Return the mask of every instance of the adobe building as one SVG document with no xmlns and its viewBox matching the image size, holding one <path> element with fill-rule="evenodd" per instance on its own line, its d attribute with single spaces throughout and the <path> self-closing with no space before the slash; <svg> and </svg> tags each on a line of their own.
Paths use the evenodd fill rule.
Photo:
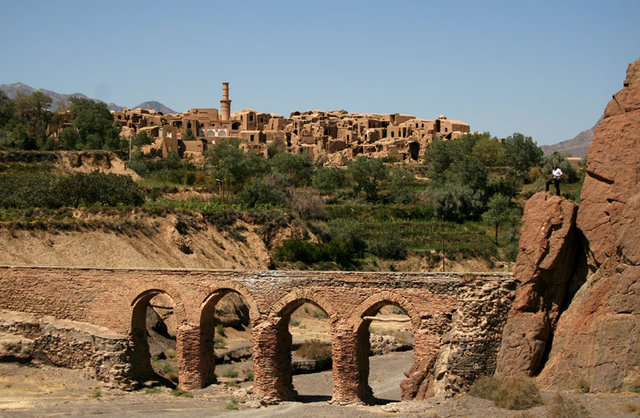
<svg viewBox="0 0 640 418">
<path fill-rule="evenodd" d="M 219 111 L 214 108 L 195 108 L 186 112 L 168 115 L 143 109 L 127 109 L 114 113 L 114 117 L 123 127 L 123 136 L 129 137 L 143 131 L 156 139 L 156 147 L 161 149 L 163 156 L 174 150 L 183 155 L 200 155 L 219 140 L 232 137 L 240 138 L 243 149 L 265 155 L 270 144 L 278 143 L 286 147 L 287 151 L 298 154 L 307 153 L 314 160 L 324 160 L 338 165 L 344 164 L 360 155 L 377 158 L 391 158 L 399 161 L 420 162 L 425 149 L 436 136 L 447 140 L 456 138 L 471 131 L 468 123 L 450 119 L 443 115 L 434 120 L 424 119 L 405 114 L 370 114 L 350 113 L 344 110 L 326 112 L 321 110 L 312 110 L 305 112 L 294 111 L 288 118 L 275 114 L 263 113 L 250 109 L 232 113 L 229 92 L 229 83 L 225 81 Z"/>
</svg>

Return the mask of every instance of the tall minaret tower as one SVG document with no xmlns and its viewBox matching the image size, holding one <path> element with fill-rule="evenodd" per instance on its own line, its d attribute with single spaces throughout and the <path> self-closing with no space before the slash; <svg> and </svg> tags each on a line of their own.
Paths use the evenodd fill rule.
<svg viewBox="0 0 640 418">
<path fill-rule="evenodd" d="M 226 121 L 230 119 L 230 111 L 231 101 L 229 98 L 229 82 L 223 82 L 223 99 L 220 101 L 221 105 L 221 120 Z"/>
</svg>

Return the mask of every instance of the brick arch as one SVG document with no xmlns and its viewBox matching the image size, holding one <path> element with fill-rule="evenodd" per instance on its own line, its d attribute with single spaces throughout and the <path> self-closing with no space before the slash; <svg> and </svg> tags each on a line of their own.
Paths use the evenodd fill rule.
<svg viewBox="0 0 640 418">
<path fill-rule="evenodd" d="M 203 312 L 211 303 L 215 304 L 230 291 L 238 293 L 242 297 L 249 307 L 249 314 L 252 321 L 253 322 L 257 321 L 261 316 L 262 311 L 251 291 L 249 291 L 246 287 L 235 282 L 225 280 L 223 281 L 216 282 L 215 286 L 210 286 L 198 296 L 197 300 L 201 300 L 198 319 L 201 320 Z"/>
<path fill-rule="evenodd" d="M 141 286 L 134 291 L 136 295 L 131 302 L 131 311 L 130 334 L 132 345 L 131 365 L 132 367 L 133 378 L 139 382 L 151 380 L 165 380 L 156 374 L 151 365 L 148 338 L 147 340 L 146 314 L 149 301 L 158 294 L 165 294 L 173 301 L 174 307 L 174 314 L 176 317 L 176 323 L 180 324 L 187 321 L 185 309 L 180 292 L 169 285 L 160 282 L 160 286 Z"/>
<path fill-rule="evenodd" d="M 163 293 L 170 297 L 174 303 L 175 307 L 174 310 L 176 317 L 176 321 L 177 325 L 187 322 L 187 317 L 182 295 L 177 289 L 170 285 L 165 283 L 154 283 L 153 286 L 146 285 L 140 286 L 132 292 L 136 296 L 132 298 L 130 306 L 134 309 L 138 303 L 144 300 L 148 301 L 154 296 L 159 293 Z"/>
<path fill-rule="evenodd" d="M 380 308 L 388 304 L 397 305 L 405 311 L 411 320 L 412 326 L 414 331 L 419 328 L 420 320 L 420 315 L 411 302 L 402 296 L 388 291 L 384 291 L 371 296 L 361 303 L 354 309 L 349 317 L 348 323 L 355 329 L 359 327 L 363 320 L 363 316 L 370 314 L 374 314 Z"/>
<path fill-rule="evenodd" d="M 305 302 L 309 302 L 315 304 L 326 312 L 331 322 L 337 318 L 337 311 L 333 305 L 328 300 L 314 292 L 303 289 L 297 289 L 287 294 L 275 303 L 271 309 L 269 317 L 274 318 L 282 316 L 286 309 L 290 308 L 292 303 L 300 303 L 300 305 Z"/>
<path fill-rule="evenodd" d="M 249 319 L 254 326 L 260 320 L 261 314 L 259 307 L 252 293 L 245 287 L 237 283 L 230 281 L 220 281 L 211 286 L 206 289 L 206 293 L 200 294 L 197 300 L 202 300 L 198 310 L 197 361 L 198 366 L 195 372 L 198 376 L 199 387 L 203 387 L 216 381 L 215 370 L 214 345 L 215 329 L 215 308 L 219 301 L 226 295 L 230 293 L 235 293 L 239 295 L 247 305 L 249 309 Z"/>
<path fill-rule="evenodd" d="M 369 326 L 372 320 L 366 320 L 362 317 L 375 314 L 382 307 L 388 304 L 396 305 L 403 309 L 407 314 L 411 320 L 412 326 L 412 330 L 415 336 L 420 324 L 420 316 L 414 306 L 404 297 L 389 291 L 384 291 L 371 296 L 361 303 L 353 310 L 349 319 L 348 323 L 355 332 L 355 345 L 354 349 L 355 355 L 354 361 L 357 369 L 357 379 L 355 383 L 357 397 L 366 403 L 372 403 L 376 401 L 372 390 L 368 383 L 370 362 L 369 364 L 370 337 Z"/>
</svg>

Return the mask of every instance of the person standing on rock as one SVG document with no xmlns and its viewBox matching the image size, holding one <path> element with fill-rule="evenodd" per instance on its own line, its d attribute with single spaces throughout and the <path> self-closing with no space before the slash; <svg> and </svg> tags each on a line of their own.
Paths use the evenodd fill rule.
<svg viewBox="0 0 640 418">
<path fill-rule="evenodd" d="M 556 165 L 558 164 L 553 164 L 552 175 L 552 179 L 548 180 L 546 183 L 546 193 L 547 191 L 548 193 L 550 184 L 552 183 L 555 185 L 556 193 L 559 197 L 560 195 L 560 190 L 559 186 L 560 180 L 563 174 L 562 170 Z"/>
</svg>

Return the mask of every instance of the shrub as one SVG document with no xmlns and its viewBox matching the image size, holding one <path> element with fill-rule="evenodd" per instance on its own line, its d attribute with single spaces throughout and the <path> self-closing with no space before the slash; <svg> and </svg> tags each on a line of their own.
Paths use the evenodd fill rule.
<svg viewBox="0 0 640 418">
<path fill-rule="evenodd" d="M 178 387 L 172 389 L 170 393 L 174 396 L 179 396 L 192 397 L 192 394 L 188 391 L 183 390 Z"/>
<path fill-rule="evenodd" d="M 493 376 L 483 376 L 474 382 L 469 391 L 469 395 L 480 398 L 489 400 L 493 400 L 494 393 L 496 392 L 501 383 L 499 379 Z"/>
<path fill-rule="evenodd" d="M 239 376 L 239 372 L 237 370 L 233 369 L 228 369 L 224 371 L 222 375 L 227 378 L 236 378 Z"/>
<path fill-rule="evenodd" d="M 312 314 L 314 318 L 323 319 L 327 319 L 328 317 L 327 313 L 324 310 L 320 309 L 315 309 Z"/>
<path fill-rule="evenodd" d="M 337 189 L 345 187 L 347 184 L 347 178 L 346 173 L 344 170 L 336 168 L 322 167 L 316 171 L 315 175 L 312 181 L 312 185 L 324 193 L 327 194 L 331 193 Z"/>
<path fill-rule="evenodd" d="M 294 326 L 296 327 L 300 325 L 300 321 L 296 319 L 292 318 L 290 318 L 289 323 L 290 326 Z"/>
<path fill-rule="evenodd" d="M 553 418 L 585 418 L 590 416 L 585 407 L 578 402 L 564 397 L 557 393 L 553 400 L 553 404 L 550 410 L 549 416 Z"/>
<path fill-rule="evenodd" d="M 214 337 L 214 349 L 222 349 L 226 348 L 226 343 L 222 337 L 217 335 L 215 336 Z"/>
<path fill-rule="evenodd" d="M 320 219 L 325 217 L 324 204 L 323 199 L 311 190 L 306 188 L 299 189 L 294 192 L 290 200 L 290 206 L 302 219 Z"/>
<path fill-rule="evenodd" d="M 530 408 L 534 406 L 542 404 L 542 401 L 538 387 L 533 379 L 525 377 L 514 377 L 505 379 L 494 394 L 494 403 L 500 407 L 512 410 L 522 410 Z"/>
<path fill-rule="evenodd" d="M 242 190 L 239 197 L 240 202 L 247 207 L 252 208 L 262 205 L 269 205 L 278 206 L 283 204 L 284 200 L 283 195 L 273 188 L 266 184 L 265 180 L 259 179 L 253 179 L 249 185 Z"/>
<path fill-rule="evenodd" d="M 331 351 L 331 345 L 323 342 L 318 339 L 310 339 L 312 340 L 305 341 L 296 352 L 298 356 L 309 359 L 319 361 L 327 361 L 332 358 Z"/>
<path fill-rule="evenodd" d="M 286 152 L 275 155 L 270 161 L 271 165 L 276 172 L 284 174 L 288 176 L 291 182 L 291 185 L 297 185 L 308 184 L 309 181 L 313 172 L 313 168 L 311 160 L 308 154 L 293 154 Z"/>
<path fill-rule="evenodd" d="M 140 205 L 145 202 L 138 187 L 129 176 L 102 173 L 95 171 L 89 174 L 81 173 L 65 176 L 59 176 L 48 174 L 41 174 L 18 176 L 0 176 L 0 190 L 4 190 L 0 197 L 0 207 L 11 208 L 27 208 L 31 207 L 52 208 L 86 206 L 96 204 L 107 206 L 126 205 Z"/>
<path fill-rule="evenodd" d="M 373 240 L 369 244 L 369 251 L 373 254 L 383 259 L 396 260 L 402 260 L 407 258 L 407 244 L 394 233 L 387 233 L 382 236 Z"/>
<path fill-rule="evenodd" d="M 524 410 L 543 403 L 542 401 L 539 390 L 533 379 L 526 377 L 517 377 L 502 379 L 491 376 L 484 376 L 477 380 L 470 388 L 469 393 L 472 396 L 492 400 L 496 406 L 512 410 Z"/>
<path fill-rule="evenodd" d="M 585 393 L 589 393 L 590 391 L 590 386 L 589 382 L 584 379 L 580 379 L 577 383 L 577 387 L 580 392 Z"/>
<path fill-rule="evenodd" d="M 460 184 L 448 183 L 446 186 L 429 189 L 430 200 L 438 217 L 445 220 L 459 222 L 465 219 L 475 217 L 483 211 L 484 207 L 484 193 L 479 190 L 474 190 L 466 185 Z"/>
<path fill-rule="evenodd" d="M 158 387 L 150 387 L 152 388 L 147 388 L 145 389 L 145 393 L 150 394 L 157 394 L 162 392 L 162 390 Z"/>
<path fill-rule="evenodd" d="M 406 312 L 401 308 L 397 306 L 393 306 L 392 308 L 392 312 L 393 314 L 402 315 L 406 315 Z"/>
<path fill-rule="evenodd" d="M 215 328 L 215 334 L 220 336 L 221 337 L 226 337 L 225 330 L 223 324 L 217 324 Z"/>
</svg>

